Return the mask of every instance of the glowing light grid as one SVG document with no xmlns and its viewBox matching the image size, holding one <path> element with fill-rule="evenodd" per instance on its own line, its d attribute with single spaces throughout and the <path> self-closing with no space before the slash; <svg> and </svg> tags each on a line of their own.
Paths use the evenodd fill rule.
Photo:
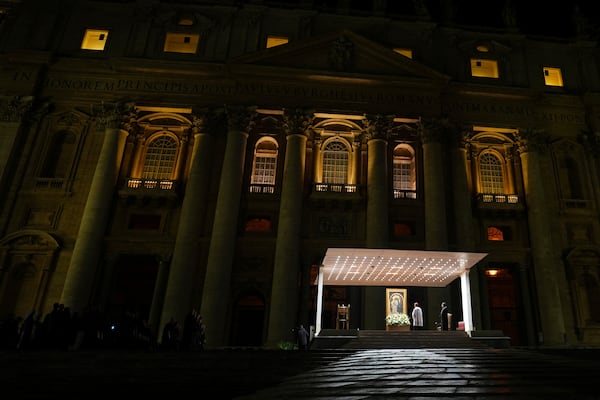
<svg viewBox="0 0 600 400">
<path fill-rule="evenodd" d="M 370 286 L 406 286 L 445 287 L 460 276 L 464 271 L 470 269 L 488 255 L 485 253 L 454 252 L 402 250 L 376 249 L 339 248 L 329 248 L 322 262 L 323 285 Z"/>
</svg>

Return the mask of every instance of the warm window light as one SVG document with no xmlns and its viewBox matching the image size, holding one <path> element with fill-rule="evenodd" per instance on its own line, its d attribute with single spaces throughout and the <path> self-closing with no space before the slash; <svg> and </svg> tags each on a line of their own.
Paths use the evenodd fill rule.
<svg viewBox="0 0 600 400">
<path fill-rule="evenodd" d="M 197 34 L 171 33 L 167 33 L 164 46 L 164 52 L 169 52 L 195 54 L 196 52 L 199 41 L 199 35 Z"/>
<path fill-rule="evenodd" d="M 489 269 L 487 270 L 486 271 L 486 275 L 491 276 L 489 277 L 494 277 L 498 274 L 498 270 L 494 269 Z"/>
<path fill-rule="evenodd" d="M 267 37 L 266 48 L 270 48 L 286 44 L 290 41 L 287 37 L 279 36 L 272 36 L 270 35 Z"/>
<path fill-rule="evenodd" d="M 393 51 L 406 57 L 411 59 L 413 58 L 413 54 L 412 49 L 402 48 L 394 48 Z"/>
<path fill-rule="evenodd" d="M 478 52 L 482 52 L 485 53 L 489 52 L 489 50 L 488 46 L 484 45 L 479 45 L 475 47 Z"/>
<path fill-rule="evenodd" d="M 499 77 L 497 61 L 493 60 L 483 59 L 471 59 L 471 75 L 474 77 L 478 77 L 497 78 Z"/>
<path fill-rule="evenodd" d="M 81 49 L 88 50 L 92 50 L 101 51 L 105 49 L 106 42 L 108 35 L 108 30 L 87 29 L 86 31 L 81 45 Z"/>
<path fill-rule="evenodd" d="M 544 73 L 545 85 L 550 86 L 557 86 L 562 87 L 563 85 L 563 81 L 562 79 L 561 68 L 545 67 L 543 69 Z"/>
</svg>

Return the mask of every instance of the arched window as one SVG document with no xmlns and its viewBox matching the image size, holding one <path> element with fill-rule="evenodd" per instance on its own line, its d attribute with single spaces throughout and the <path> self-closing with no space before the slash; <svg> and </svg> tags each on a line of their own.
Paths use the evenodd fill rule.
<svg viewBox="0 0 600 400">
<path fill-rule="evenodd" d="M 349 158 L 348 149 L 345 144 L 340 141 L 336 140 L 328 143 L 323 152 L 323 162 L 322 166 L 323 170 L 323 182 L 330 184 L 348 184 L 348 168 Z"/>
<path fill-rule="evenodd" d="M 75 149 L 76 136 L 71 132 L 65 131 L 61 131 L 54 134 L 44 161 L 40 175 L 42 178 L 66 178 L 69 172 Z"/>
<path fill-rule="evenodd" d="M 152 140 L 148 145 L 143 169 L 142 178 L 145 179 L 162 179 L 167 180 L 171 179 L 176 166 L 177 148 L 177 142 L 172 136 L 162 135 Z"/>
<path fill-rule="evenodd" d="M 393 155 L 393 184 L 394 198 L 403 198 L 407 197 L 412 198 L 416 198 L 415 193 L 405 193 L 408 191 L 412 192 L 416 191 L 416 171 L 414 155 L 414 150 L 409 145 L 401 144 L 395 147 Z"/>
<path fill-rule="evenodd" d="M 563 194 L 564 198 L 569 199 L 583 200 L 584 198 L 583 188 L 581 182 L 578 166 L 576 160 L 569 156 L 565 156 L 561 161 L 560 166 L 560 182 L 563 189 Z"/>
<path fill-rule="evenodd" d="M 255 147 L 251 181 L 252 184 L 275 185 L 276 181 L 276 174 L 278 151 L 278 145 L 276 141 L 270 138 L 263 138 L 257 142 Z"/>
<path fill-rule="evenodd" d="M 480 172 L 482 192 L 492 194 L 503 194 L 504 192 L 503 168 L 500 159 L 495 155 L 489 152 L 481 155 L 479 161 Z"/>
</svg>

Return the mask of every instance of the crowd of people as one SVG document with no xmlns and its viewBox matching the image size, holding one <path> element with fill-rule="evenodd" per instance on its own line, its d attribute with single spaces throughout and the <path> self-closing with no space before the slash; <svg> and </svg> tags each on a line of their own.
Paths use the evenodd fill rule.
<svg viewBox="0 0 600 400">
<path fill-rule="evenodd" d="M 91 307 L 80 313 L 72 311 L 63 304 L 55 303 L 51 311 L 44 316 L 33 311 L 24 317 L 9 314 L 0 320 L 0 350 L 53 350 L 76 351 L 82 349 L 98 349 L 165 350 L 203 350 L 205 341 L 205 329 L 202 318 L 196 310 L 192 310 L 185 319 L 183 329 L 179 329 L 179 324 L 173 319 L 164 327 L 160 342 L 148 322 L 139 312 L 125 311 L 117 315 L 108 316 L 97 308 Z"/>
</svg>

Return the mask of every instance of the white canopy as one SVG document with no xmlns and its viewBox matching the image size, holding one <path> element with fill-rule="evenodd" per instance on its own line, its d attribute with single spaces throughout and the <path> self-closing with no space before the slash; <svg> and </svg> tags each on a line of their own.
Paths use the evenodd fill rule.
<svg viewBox="0 0 600 400">
<path fill-rule="evenodd" d="M 317 279 L 318 290 L 317 301 L 316 333 L 319 334 L 321 327 L 323 285 L 368 286 L 402 286 L 445 287 L 456 279 L 461 278 L 461 289 L 463 316 L 466 331 L 470 333 L 473 328 L 469 276 L 469 270 L 488 255 L 485 253 L 449 252 L 437 251 L 400 250 L 384 249 L 351 248 L 329 248 L 322 262 Z"/>
</svg>

